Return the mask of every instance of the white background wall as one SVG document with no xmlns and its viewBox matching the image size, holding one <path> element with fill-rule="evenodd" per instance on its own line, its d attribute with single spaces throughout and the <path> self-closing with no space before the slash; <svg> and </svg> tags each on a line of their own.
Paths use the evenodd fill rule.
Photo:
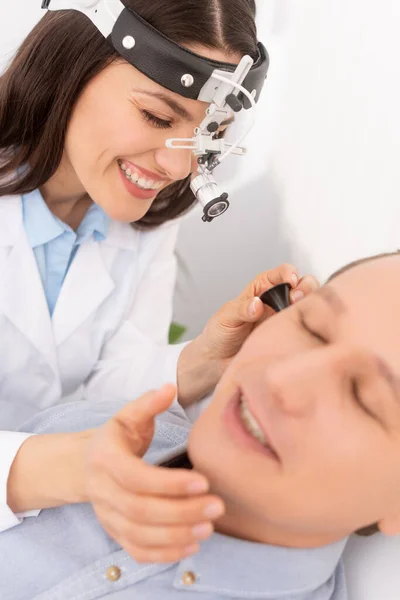
<svg viewBox="0 0 400 600">
<path fill-rule="evenodd" d="M 311 271 L 321 278 L 353 258 L 388 249 L 400 248 L 400 82 L 400 2 L 394 0 L 259 0 L 259 35 L 266 43 L 271 55 L 271 71 L 261 104 L 257 130 L 250 138 L 251 153 L 241 162 L 239 178 L 234 178 L 231 213 L 206 226 L 194 214 L 182 229 L 179 248 L 193 277 L 192 281 L 180 275 L 176 314 L 179 319 L 190 324 L 192 334 L 196 333 L 210 313 L 239 290 L 259 271 L 284 261 L 295 262 L 303 271 Z"/>
<path fill-rule="evenodd" d="M 200 330 L 208 315 L 226 300 L 234 296 L 257 272 L 285 261 L 294 262 L 304 271 L 311 271 L 323 278 L 335 268 L 356 257 L 400 246 L 400 171 L 398 167 L 400 138 L 400 94 L 398 58 L 400 54 L 400 3 L 395 0 L 259 0 L 259 35 L 268 47 L 271 57 L 271 70 L 259 110 L 258 125 L 247 141 L 251 150 L 246 158 L 232 158 L 221 171 L 221 176 L 231 194 L 232 206 L 227 214 L 211 224 L 203 224 L 197 211 L 189 216 L 183 224 L 178 248 L 182 267 L 179 278 L 176 302 L 176 318 L 189 326 L 189 334 L 194 335 Z M 40 0 L 19 0 L 11 6 L 4 2 L 0 8 L 0 56 L 3 63 L 36 20 L 41 16 Z"/>
</svg>

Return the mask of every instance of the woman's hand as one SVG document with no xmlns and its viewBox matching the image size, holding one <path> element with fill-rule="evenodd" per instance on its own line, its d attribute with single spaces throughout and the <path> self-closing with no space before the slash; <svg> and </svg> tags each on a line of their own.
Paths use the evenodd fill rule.
<svg viewBox="0 0 400 600">
<path fill-rule="evenodd" d="M 263 273 L 256 277 L 235 300 L 228 302 L 211 317 L 202 334 L 203 342 L 205 350 L 212 360 L 221 361 L 223 365 L 237 354 L 246 339 L 255 327 L 262 321 L 274 314 L 273 310 L 263 304 L 259 297 L 263 293 L 280 284 L 287 283 L 292 287 L 290 295 L 291 302 L 295 303 L 314 291 L 319 287 L 317 280 L 310 275 L 299 279 L 298 270 L 293 266 L 286 263 L 275 269 Z"/>
<path fill-rule="evenodd" d="M 223 514 L 224 506 L 220 499 L 208 494 L 208 482 L 203 476 L 192 471 L 163 468 L 146 464 L 141 458 L 146 451 L 153 437 L 155 417 L 169 408 L 176 394 L 175 386 L 167 385 L 157 391 L 148 393 L 125 407 L 101 428 L 95 432 L 89 445 L 87 465 L 87 495 L 103 528 L 138 562 L 174 562 L 196 552 L 200 541 L 209 537 L 213 531 L 213 521 Z"/>
<path fill-rule="evenodd" d="M 277 268 L 263 273 L 256 277 L 235 300 L 228 302 L 211 317 L 201 335 L 188 345 L 182 352 L 178 366 L 178 380 L 179 400 L 182 405 L 186 406 L 202 398 L 214 388 L 229 363 L 239 350 L 256 325 L 275 313 L 271 309 L 263 304 L 259 297 L 262 293 L 282 283 L 289 283 L 292 289 L 290 294 L 291 302 L 295 303 L 314 291 L 319 287 L 317 280 L 311 275 L 300 278 L 297 269 L 293 266 L 286 263 Z"/>
</svg>

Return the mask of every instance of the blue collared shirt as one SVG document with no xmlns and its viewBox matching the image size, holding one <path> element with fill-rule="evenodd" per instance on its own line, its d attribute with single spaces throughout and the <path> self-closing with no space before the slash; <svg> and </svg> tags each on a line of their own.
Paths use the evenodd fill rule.
<svg viewBox="0 0 400 600">
<path fill-rule="evenodd" d="M 248 542 L 217 534 L 201 545 L 201 551 L 194 556 L 172 564 L 138 564 L 110 538 L 100 526 L 90 504 L 80 504 L 42 511 L 39 517 L 25 519 L 21 525 L 3 532 L 0 537 L 0 554 L 5 560 L 0 561 L 0 600 L 97 600 L 105 597 L 109 600 L 224 600 L 228 599 L 301 600 L 347 600 L 341 556 L 346 540 L 319 549 L 297 550 Z M 99 427 L 118 411 L 122 403 L 110 402 L 80 402 L 49 408 L 21 429 L 38 433 L 70 432 Z M 157 418 L 154 438 L 146 457 L 147 462 L 155 464 L 185 447 L 191 425 L 182 408 L 176 403 L 170 410 Z"/>
<path fill-rule="evenodd" d="M 52 315 L 64 280 L 80 245 L 93 236 L 96 241 L 101 241 L 106 238 L 110 219 L 98 205 L 94 204 L 90 207 L 76 232 L 52 213 L 44 201 L 38 189 L 22 197 L 23 222 L 29 243 L 33 250 L 45 293 L 50 313 Z"/>
</svg>

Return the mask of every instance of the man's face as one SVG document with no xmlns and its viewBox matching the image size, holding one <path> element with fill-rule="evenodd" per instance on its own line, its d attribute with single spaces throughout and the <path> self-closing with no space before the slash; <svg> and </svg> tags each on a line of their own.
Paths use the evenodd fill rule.
<svg viewBox="0 0 400 600">
<path fill-rule="evenodd" d="M 253 333 L 221 380 L 212 402 L 193 428 L 189 444 L 189 452 L 195 468 L 207 475 L 213 487 L 233 509 L 235 520 L 227 527 L 237 534 L 245 533 L 251 539 L 285 545 L 318 545 L 332 541 L 383 518 L 394 519 L 400 512 L 400 327 L 399 309 L 400 287 L 400 257 L 391 257 L 366 263 L 342 274 L 317 293 L 268 320 Z"/>
</svg>

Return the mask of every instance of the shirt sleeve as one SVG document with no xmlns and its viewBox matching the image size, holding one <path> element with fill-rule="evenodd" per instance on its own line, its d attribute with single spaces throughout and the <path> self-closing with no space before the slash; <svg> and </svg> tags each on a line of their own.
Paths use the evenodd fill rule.
<svg viewBox="0 0 400 600">
<path fill-rule="evenodd" d="M 118 329 L 104 346 L 101 356 L 87 382 L 84 394 L 86 399 L 92 400 L 113 399 L 129 402 L 150 389 L 155 389 L 166 383 L 177 383 L 177 365 L 180 354 L 185 344 L 175 345 L 168 345 L 168 337 L 173 311 L 173 299 L 176 280 L 177 263 L 174 251 L 178 229 L 176 224 L 165 229 L 155 252 L 146 267 L 131 304 L 128 308 L 125 318 Z"/>
<path fill-rule="evenodd" d="M 21 446 L 32 434 L 11 432 L 5 431 L 0 431 L 0 446 L 1 450 L 0 457 L 0 532 L 7 530 L 21 523 L 24 518 L 30 516 L 37 516 L 40 512 L 39 510 L 35 511 L 29 511 L 22 513 L 13 513 L 7 503 L 7 486 L 9 474 L 13 462 Z"/>
</svg>

